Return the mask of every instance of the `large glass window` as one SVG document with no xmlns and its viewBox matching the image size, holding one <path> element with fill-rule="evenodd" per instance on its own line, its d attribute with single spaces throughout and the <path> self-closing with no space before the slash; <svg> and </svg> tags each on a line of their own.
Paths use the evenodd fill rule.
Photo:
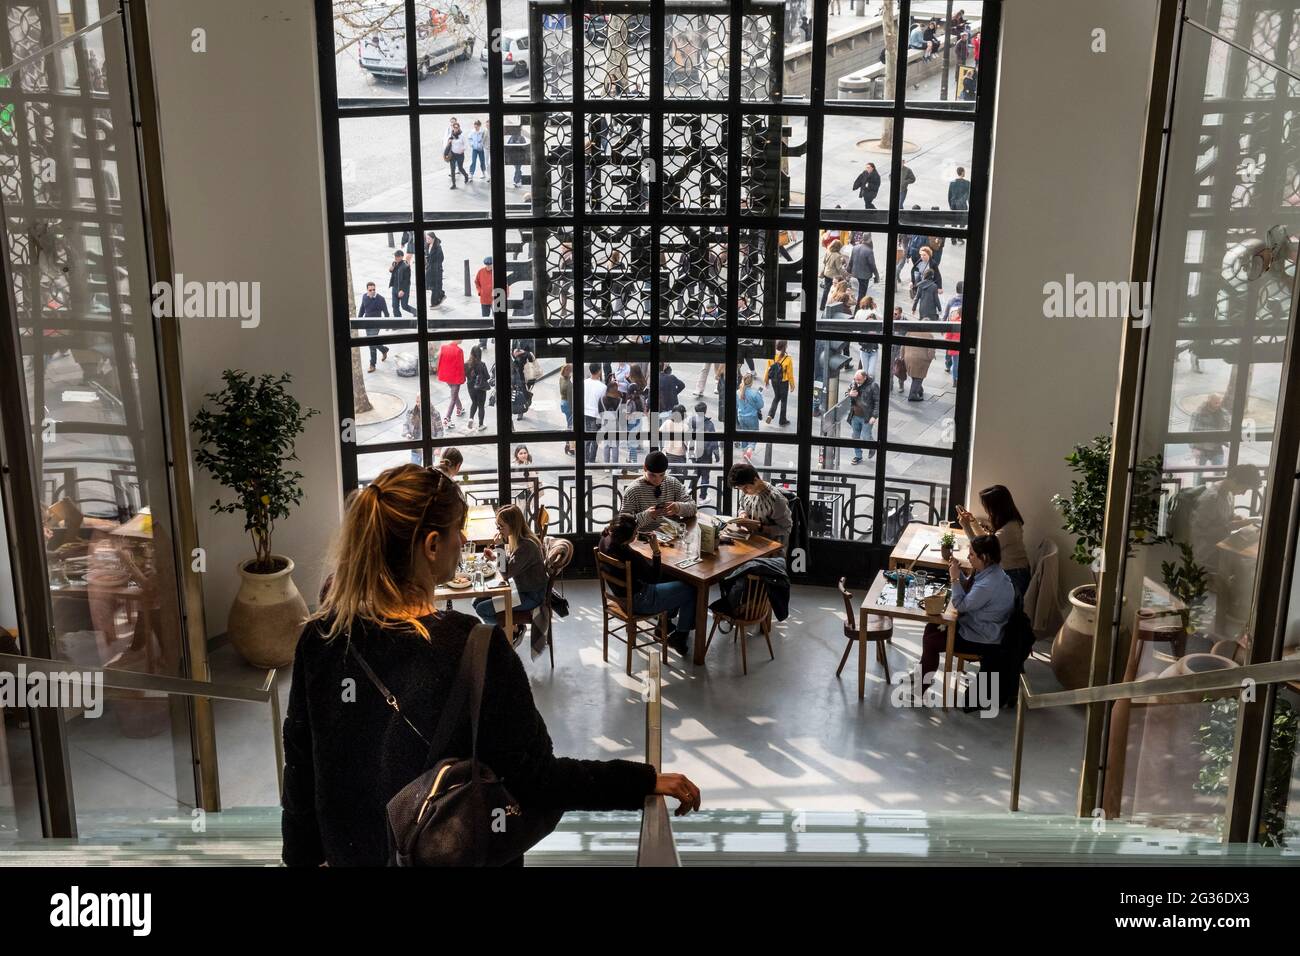
<svg viewBox="0 0 1300 956">
<path fill-rule="evenodd" d="M 974 303 L 963 306 L 963 286 L 979 273 L 979 226 L 991 102 L 975 93 L 986 5 L 969 1 L 951 21 L 933 5 L 869 2 L 859 17 L 790 2 L 589 2 L 577 23 L 571 3 L 461 4 L 459 19 L 415 1 L 375 26 L 334 15 L 335 56 L 323 63 L 325 120 L 340 138 L 331 148 L 331 223 L 340 343 L 341 407 L 368 422 L 343 452 L 349 487 L 390 462 L 426 460 L 451 443 L 496 459 L 481 477 L 498 479 L 498 501 L 525 495 L 544 502 L 556 531 L 590 533 L 609 521 L 649 450 L 662 447 L 708 509 L 727 508 L 726 468 L 747 459 L 809 502 L 811 536 L 886 546 L 904 515 L 930 519 L 947 513 L 950 487 L 963 486 L 970 390 L 958 384 L 973 371 Z M 437 357 L 456 338 L 466 355 L 476 345 L 492 375 L 484 401 L 462 417 Z M 386 299 L 388 316 L 357 316 L 367 281 Z M 913 20 L 946 41 L 921 50 L 911 43 Z M 435 39 L 449 51 L 427 60 Z M 502 43 L 484 42 L 500 26 Z"/>
</svg>

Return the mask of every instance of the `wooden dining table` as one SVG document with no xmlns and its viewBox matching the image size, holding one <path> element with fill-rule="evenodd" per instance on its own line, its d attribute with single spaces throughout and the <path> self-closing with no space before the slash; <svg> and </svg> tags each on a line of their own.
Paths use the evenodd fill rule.
<svg viewBox="0 0 1300 956">
<path fill-rule="evenodd" d="M 502 596 L 506 597 L 503 624 L 504 631 L 508 637 L 513 635 L 514 627 L 512 601 L 510 598 L 512 591 L 509 583 L 501 578 L 499 574 L 485 582 L 482 588 L 467 587 L 463 588 L 452 588 L 444 584 L 436 588 L 434 593 L 435 601 L 439 603 L 472 600 L 480 598 Z"/>
<path fill-rule="evenodd" d="M 950 602 L 941 614 L 931 614 L 917 606 L 897 606 L 895 598 L 895 584 L 887 579 L 885 571 L 880 571 L 866 592 L 860 607 L 859 629 L 858 687 L 860 700 L 864 697 L 867 659 L 867 634 L 868 616 L 872 614 L 924 624 L 939 624 L 947 629 L 947 644 L 943 667 L 944 703 L 948 705 L 948 679 L 953 666 L 958 614 Z"/>
<path fill-rule="evenodd" d="M 696 590 L 696 615 L 694 637 L 693 663 L 701 666 L 705 660 L 705 636 L 707 632 L 709 596 L 712 586 L 740 566 L 754 559 L 771 556 L 782 551 L 781 543 L 752 533 L 746 541 L 721 542 L 715 555 L 701 555 L 699 561 L 684 567 L 679 564 L 687 556 L 681 539 L 670 544 L 661 544 L 661 572 L 669 577 L 692 585 Z M 632 548 L 648 559 L 652 559 L 652 551 L 648 543 L 639 539 L 632 543 Z M 688 533 L 693 527 L 696 519 L 685 522 Z"/>
<path fill-rule="evenodd" d="M 889 556 L 889 570 L 910 566 L 915 559 L 915 567 L 925 570 L 941 570 L 947 573 L 948 561 L 942 557 L 940 539 L 945 533 L 951 533 L 955 539 L 953 554 L 964 568 L 969 570 L 969 543 L 966 533 L 960 528 L 911 522 L 905 527 Z"/>
</svg>

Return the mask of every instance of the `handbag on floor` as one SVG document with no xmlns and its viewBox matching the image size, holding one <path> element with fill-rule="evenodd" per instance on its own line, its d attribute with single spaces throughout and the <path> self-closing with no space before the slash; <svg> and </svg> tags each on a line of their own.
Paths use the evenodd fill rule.
<svg viewBox="0 0 1300 956">
<path fill-rule="evenodd" d="M 494 627 L 482 623 L 471 630 L 459 663 L 456 680 L 430 742 L 401 709 L 399 703 L 352 644 L 349 648 L 369 680 L 417 736 L 429 746 L 424 771 L 389 800 L 386 810 L 391 866 L 501 866 L 515 861 L 554 829 L 564 811 L 522 808 L 491 769 L 477 759 L 478 731 L 488 655 Z M 445 749 L 464 716 L 467 703 L 471 727 L 471 753 L 469 758 L 448 757 L 430 765 Z"/>
</svg>

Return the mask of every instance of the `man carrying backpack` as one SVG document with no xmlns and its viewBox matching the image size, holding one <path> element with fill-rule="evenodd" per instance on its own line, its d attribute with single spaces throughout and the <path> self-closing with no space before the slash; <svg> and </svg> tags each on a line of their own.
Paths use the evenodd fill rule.
<svg viewBox="0 0 1300 956">
<path fill-rule="evenodd" d="M 688 421 L 690 440 L 689 450 L 690 460 L 697 465 L 706 466 L 696 468 L 696 472 L 700 501 L 704 500 L 710 487 L 711 469 L 707 466 L 721 459 L 720 443 L 712 435 L 716 434 L 716 425 L 708 415 L 708 405 L 702 401 L 695 404 L 694 413 Z"/>
</svg>

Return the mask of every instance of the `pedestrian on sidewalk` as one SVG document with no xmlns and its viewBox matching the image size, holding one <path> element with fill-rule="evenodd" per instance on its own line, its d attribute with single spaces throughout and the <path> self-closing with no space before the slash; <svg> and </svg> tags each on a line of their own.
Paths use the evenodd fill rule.
<svg viewBox="0 0 1300 956">
<path fill-rule="evenodd" d="M 383 297 L 377 295 L 375 282 L 367 282 L 366 291 L 361 300 L 358 310 L 358 318 L 367 318 L 388 317 L 389 313 L 387 306 Z M 382 345 L 377 346 L 371 345 L 369 349 L 369 372 L 374 372 L 376 368 L 377 349 L 382 352 L 383 362 L 387 360 L 389 349 Z M 367 328 L 365 332 L 367 337 L 378 336 L 379 328 Z"/>
<path fill-rule="evenodd" d="M 453 120 L 450 127 L 450 131 L 444 147 L 444 158 L 448 163 L 452 190 L 457 188 L 456 178 L 458 172 L 463 178 L 465 185 L 469 183 L 469 176 L 465 169 L 464 160 L 467 144 L 467 138 L 463 133 L 459 123 Z"/>
<path fill-rule="evenodd" d="M 410 265 L 403 250 L 398 249 L 394 251 L 393 261 L 390 265 L 390 285 L 393 317 L 400 318 L 404 310 L 413 315 L 418 315 L 417 310 L 410 305 L 411 271 Z"/>
<path fill-rule="evenodd" d="M 487 171 L 486 150 L 487 134 L 481 121 L 475 119 L 472 130 L 468 137 L 468 145 L 471 156 L 469 176 L 473 176 L 476 168 L 480 171 L 480 180 L 487 180 Z"/>
<path fill-rule="evenodd" d="M 452 416 L 454 409 L 456 416 L 464 416 L 465 410 L 459 398 L 460 386 L 466 382 L 465 359 L 459 340 L 451 340 L 443 345 L 438 355 L 437 373 L 438 379 L 450 389 L 450 398 L 445 417 L 446 428 L 455 428 Z"/>
<path fill-rule="evenodd" d="M 948 202 L 950 210 L 964 212 L 968 210 L 971 190 L 971 182 L 965 178 L 965 167 L 958 167 L 956 171 L 957 175 L 950 183 L 948 191 Z M 963 240 L 955 237 L 952 241 L 954 245 L 961 244 Z"/>
<path fill-rule="evenodd" d="M 430 297 L 430 307 L 437 307 L 445 300 L 444 282 L 444 252 L 441 241 L 432 231 L 426 234 L 425 259 L 425 285 Z"/>
<path fill-rule="evenodd" d="M 871 210 L 876 209 L 874 202 L 879 192 L 881 185 L 881 177 L 874 163 L 868 162 L 853 183 L 852 187 L 864 201 L 864 209 Z"/>
</svg>

